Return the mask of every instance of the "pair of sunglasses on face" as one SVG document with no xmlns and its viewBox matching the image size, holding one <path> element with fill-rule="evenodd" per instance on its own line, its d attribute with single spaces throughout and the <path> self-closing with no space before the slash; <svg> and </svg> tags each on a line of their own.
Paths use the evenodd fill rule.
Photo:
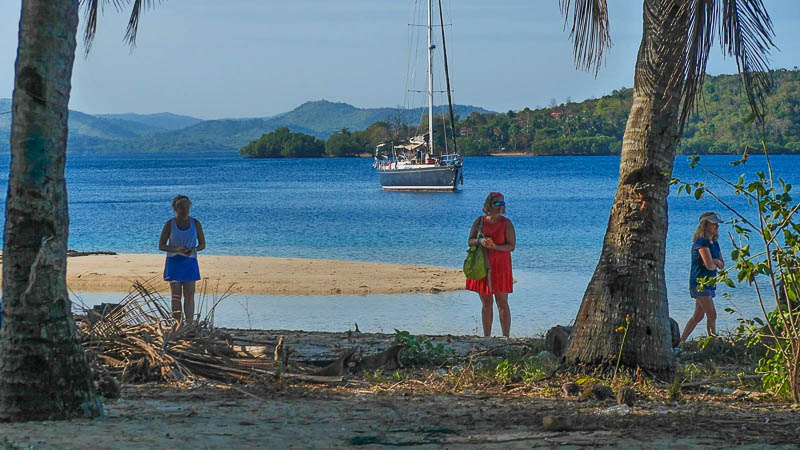
<svg viewBox="0 0 800 450">
<path fill-rule="evenodd" d="M 496 201 L 491 203 L 493 204 L 491 205 L 498 206 L 505 206 L 505 202 L 503 201 Z"/>
</svg>

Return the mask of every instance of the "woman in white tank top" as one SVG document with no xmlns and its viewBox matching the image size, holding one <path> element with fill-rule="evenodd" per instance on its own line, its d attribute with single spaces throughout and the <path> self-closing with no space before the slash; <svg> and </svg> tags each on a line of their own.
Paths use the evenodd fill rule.
<svg viewBox="0 0 800 450">
<path fill-rule="evenodd" d="M 179 195 L 172 199 L 172 207 L 176 216 L 165 223 L 159 241 L 159 250 L 167 252 L 164 273 L 164 280 L 170 282 L 173 317 L 179 322 L 191 323 L 195 320 L 194 307 L 195 282 L 200 279 L 199 269 L 197 261 L 197 252 L 203 250 L 206 246 L 204 233 L 199 221 L 189 216 L 189 212 L 191 205 L 190 199 L 184 195 Z M 180 303 L 183 296 L 183 305 Z"/>
</svg>

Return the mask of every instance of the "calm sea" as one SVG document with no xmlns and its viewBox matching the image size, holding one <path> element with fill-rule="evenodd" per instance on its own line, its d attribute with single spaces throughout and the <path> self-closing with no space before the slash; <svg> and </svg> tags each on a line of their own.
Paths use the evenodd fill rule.
<svg viewBox="0 0 800 450">
<path fill-rule="evenodd" d="M 455 193 L 410 193 L 381 191 L 369 159 L 245 160 L 236 155 L 189 156 L 69 157 L 67 171 L 70 206 L 70 248 L 81 250 L 111 250 L 119 252 L 156 253 L 160 228 L 171 215 L 170 199 L 179 192 L 193 198 L 192 214 L 204 224 L 210 254 L 339 259 L 459 267 L 464 259 L 469 228 L 489 190 L 505 193 L 508 216 L 516 227 L 518 242 L 513 258 L 516 291 L 510 296 L 513 336 L 537 335 L 555 324 L 566 324 L 574 319 L 586 286 L 597 263 L 617 180 L 619 157 L 521 157 L 467 158 L 463 189 Z M 218 310 L 217 323 L 224 326 L 294 329 L 347 330 L 357 321 L 362 331 L 405 329 L 415 333 L 475 333 L 479 325 L 479 302 L 475 294 L 467 291 L 438 294 L 343 296 L 233 296 Z M 717 209 L 726 220 L 732 215 L 708 199 L 697 201 L 685 195 L 678 197 L 672 194 L 669 201 L 669 229 L 666 273 L 671 315 L 683 325 L 695 306 L 687 291 L 690 242 L 700 212 Z M 743 172 L 764 169 L 764 158 L 753 157 L 745 168 L 731 166 L 732 156 L 705 156 L 702 161 L 726 177 L 736 179 Z M 742 202 L 699 169 L 689 169 L 684 156 L 677 157 L 675 176 L 694 181 L 708 181 L 724 193 L 723 199 L 742 206 Z M 751 290 L 723 288 L 746 317 L 760 313 Z M 776 174 L 796 183 L 800 177 L 800 157 L 773 156 Z M 735 317 L 722 311 L 730 302 L 718 296 L 721 329 L 735 326 Z M 79 293 L 86 303 L 112 301 L 120 295 Z M 0 181 L 4 203 L 8 176 L 4 168 Z M 0 167 L 8 168 L 8 156 L 1 156 Z"/>
</svg>

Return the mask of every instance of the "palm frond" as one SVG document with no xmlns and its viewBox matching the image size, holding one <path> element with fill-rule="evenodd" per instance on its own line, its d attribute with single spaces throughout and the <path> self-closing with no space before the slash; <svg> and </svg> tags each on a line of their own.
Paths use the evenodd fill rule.
<svg viewBox="0 0 800 450">
<path fill-rule="evenodd" d="M 573 0 L 559 0 L 560 9 L 565 21 L 564 26 L 566 28 L 571 15 L 572 23 L 570 34 L 570 38 L 573 42 L 576 67 L 589 71 L 593 70 L 596 77 L 602 63 L 604 51 L 611 46 L 611 42 L 609 30 L 608 12 L 606 0 Z"/>
<path fill-rule="evenodd" d="M 135 42 L 140 18 L 144 10 L 154 6 L 156 2 L 160 3 L 164 0 L 80 0 L 80 6 L 83 10 L 84 19 L 85 23 L 84 28 L 84 48 L 85 56 L 88 56 L 97 30 L 98 17 L 105 5 L 110 4 L 119 12 L 123 11 L 127 5 L 132 4 L 131 13 L 125 35 L 124 39 L 132 48 L 135 47 Z"/>
<path fill-rule="evenodd" d="M 688 33 L 686 47 L 684 72 L 680 75 L 683 77 L 682 94 L 683 103 L 681 111 L 679 126 L 681 134 L 687 119 L 692 112 L 697 101 L 701 96 L 702 91 L 699 90 L 703 84 L 709 55 L 713 42 L 715 24 L 719 21 L 716 0 L 691 0 L 682 6 L 688 9 Z"/>
<path fill-rule="evenodd" d="M 156 2 L 161 3 L 162 0 L 132 0 L 133 4 L 124 40 L 129 44 L 131 48 L 135 47 L 138 28 L 141 16 L 146 8 L 148 9 L 154 6 Z"/>
<path fill-rule="evenodd" d="M 768 56 L 771 49 L 776 47 L 773 41 L 774 33 L 771 19 L 768 14 L 762 0 L 719 0 L 722 4 L 722 20 L 719 25 L 720 43 L 724 51 L 729 55 L 735 57 L 738 71 L 741 75 L 748 101 L 753 113 L 758 120 L 763 123 L 766 110 L 765 95 L 772 90 L 774 81 L 769 71 Z"/>
<path fill-rule="evenodd" d="M 91 50 L 91 46 L 96 33 L 99 4 L 99 0 L 80 0 L 80 8 L 83 9 L 85 22 L 84 27 L 84 51 L 86 57 Z"/>
<path fill-rule="evenodd" d="M 736 59 L 738 70 L 741 76 L 749 104 L 755 118 L 763 123 L 765 112 L 765 96 L 772 90 L 773 80 L 769 70 L 768 57 L 770 49 L 775 47 L 773 40 L 774 33 L 771 20 L 761 0 L 692 0 L 685 5 L 689 10 L 690 20 L 686 54 L 685 80 L 682 92 L 683 103 L 680 119 L 680 131 L 693 111 L 696 102 L 701 96 L 700 88 L 703 84 L 708 57 L 715 35 L 719 36 L 721 46 L 725 54 Z"/>
</svg>

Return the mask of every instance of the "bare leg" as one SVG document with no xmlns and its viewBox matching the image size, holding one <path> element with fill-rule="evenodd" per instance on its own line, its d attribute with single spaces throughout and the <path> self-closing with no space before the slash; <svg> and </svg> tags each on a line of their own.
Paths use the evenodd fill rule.
<svg viewBox="0 0 800 450">
<path fill-rule="evenodd" d="M 716 336 L 715 322 L 717 316 L 715 306 L 712 297 L 708 296 L 706 297 L 698 297 L 697 302 L 703 310 L 705 312 L 707 324 L 707 331 L 710 336 Z"/>
<path fill-rule="evenodd" d="M 704 316 L 704 312 L 700 305 L 699 298 L 696 301 L 696 305 L 695 310 L 692 316 L 689 320 L 684 328 L 681 338 L 681 343 L 685 342 L 688 337 L 694 329 L 698 323 L 702 320 Z"/>
<path fill-rule="evenodd" d="M 181 297 L 182 293 L 181 284 L 180 282 L 170 282 L 171 298 L 171 305 L 173 317 L 177 322 L 181 322 L 182 318 Z"/>
<path fill-rule="evenodd" d="M 495 299 L 497 304 L 498 310 L 498 315 L 500 320 L 502 333 L 504 337 L 509 337 L 510 333 L 511 319 L 510 309 L 508 305 L 508 293 L 495 293 Z"/>
<path fill-rule="evenodd" d="M 183 287 L 184 309 L 185 320 L 187 324 L 191 323 L 195 320 L 194 311 L 195 308 L 194 299 L 196 281 L 190 281 L 182 283 Z"/>
<path fill-rule="evenodd" d="M 489 337 L 491 333 L 493 318 L 493 299 L 491 294 L 479 294 L 482 304 L 482 322 L 484 334 L 485 337 Z"/>
</svg>

